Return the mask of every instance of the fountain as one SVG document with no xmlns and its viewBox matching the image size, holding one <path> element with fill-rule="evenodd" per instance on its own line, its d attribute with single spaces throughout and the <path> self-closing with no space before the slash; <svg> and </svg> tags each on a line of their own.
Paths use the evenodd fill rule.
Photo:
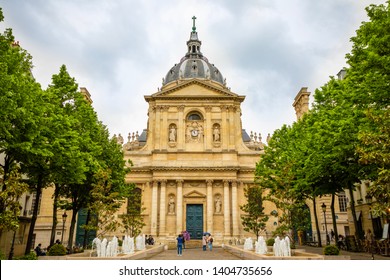
<svg viewBox="0 0 390 280">
<path fill-rule="evenodd" d="M 246 238 L 245 241 L 244 246 L 244 250 L 253 250 L 253 245 L 252 238 L 250 237 L 248 238 Z"/>
<path fill-rule="evenodd" d="M 255 242 L 255 252 L 258 254 L 267 254 L 268 252 L 268 250 L 265 239 L 264 240 L 263 236 L 259 236 L 258 239 L 259 240 Z"/>
<path fill-rule="evenodd" d="M 274 242 L 273 248 L 274 256 L 291 256 L 290 241 L 288 237 L 287 236 L 283 239 L 280 239 L 278 235 L 275 239 L 275 244 Z"/>
<path fill-rule="evenodd" d="M 99 238 L 95 238 L 92 243 L 92 250 L 94 246 L 94 244 L 96 249 L 97 255 L 97 257 L 109 257 L 116 256 L 118 252 L 118 241 L 117 237 L 114 236 L 112 240 L 109 242 L 105 237 L 102 242 Z"/>
<path fill-rule="evenodd" d="M 145 237 L 143 234 L 142 236 L 140 235 L 136 237 L 136 250 L 145 250 Z"/>
<path fill-rule="evenodd" d="M 134 252 L 134 239 L 133 237 L 125 236 L 124 240 L 122 244 L 122 252 L 125 254 L 133 254 Z"/>
</svg>

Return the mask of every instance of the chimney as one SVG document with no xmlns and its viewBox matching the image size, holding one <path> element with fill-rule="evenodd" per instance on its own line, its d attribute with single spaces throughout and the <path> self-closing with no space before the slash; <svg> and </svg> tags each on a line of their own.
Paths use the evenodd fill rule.
<svg viewBox="0 0 390 280">
<path fill-rule="evenodd" d="M 338 76 L 338 80 L 343 80 L 345 78 L 346 74 L 346 69 L 344 68 L 340 70 L 337 75 Z"/>
<path fill-rule="evenodd" d="M 307 91 L 307 87 L 302 87 L 298 93 L 294 100 L 293 106 L 295 110 L 297 118 L 298 121 L 303 115 L 305 113 L 309 111 L 309 100 L 310 92 Z"/>
</svg>

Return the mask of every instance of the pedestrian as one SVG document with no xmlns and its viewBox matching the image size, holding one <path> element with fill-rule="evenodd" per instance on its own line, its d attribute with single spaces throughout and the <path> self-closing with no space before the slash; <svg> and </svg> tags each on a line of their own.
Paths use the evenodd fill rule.
<svg viewBox="0 0 390 280">
<path fill-rule="evenodd" d="M 331 231 L 331 240 L 334 240 L 335 238 L 335 234 L 332 228 Z"/>
<path fill-rule="evenodd" d="M 177 238 L 177 250 L 178 256 L 182 256 L 183 245 L 184 243 L 184 238 L 182 234 L 179 234 Z"/>
<path fill-rule="evenodd" d="M 206 251 L 207 245 L 207 236 L 208 235 L 204 234 L 202 239 L 202 243 L 203 251 Z"/>
<path fill-rule="evenodd" d="M 374 235 L 372 233 L 370 229 L 368 229 L 366 234 L 365 235 L 365 242 L 366 250 L 367 252 L 371 252 L 373 243 L 375 239 L 374 240 Z"/>
<path fill-rule="evenodd" d="M 45 251 L 44 253 L 41 247 L 41 243 L 39 243 L 37 247 L 34 249 L 38 257 L 39 256 L 44 256 L 46 255 Z"/>
<path fill-rule="evenodd" d="M 208 246 L 210 251 L 212 251 L 213 238 L 211 236 L 211 234 L 210 234 L 207 240 Z"/>
</svg>

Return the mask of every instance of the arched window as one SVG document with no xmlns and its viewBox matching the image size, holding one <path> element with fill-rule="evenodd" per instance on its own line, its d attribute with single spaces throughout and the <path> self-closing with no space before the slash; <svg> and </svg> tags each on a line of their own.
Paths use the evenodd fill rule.
<svg viewBox="0 0 390 280">
<path fill-rule="evenodd" d="M 200 114 L 193 112 L 194 113 L 190 113 L 187 118 L 187 119 L 191 121 L 198 120 L 202 120 L 202 118 Z"/>
</svg>

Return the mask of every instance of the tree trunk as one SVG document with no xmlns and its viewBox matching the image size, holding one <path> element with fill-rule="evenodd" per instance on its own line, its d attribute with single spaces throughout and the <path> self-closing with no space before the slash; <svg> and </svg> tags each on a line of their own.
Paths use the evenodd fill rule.
<svg viewBox="0 0 390 280">
<path fill-rule="evenodd" d="M 53 205 L 53 210 L 52 225 L 50 241 L 50 246 L 52 246 L 53 245 L 55 241 L 56 229 L 58 223 L 57 214 L 58 206 L 58 202 L 60 186 L 57 184 L 55 184 L 54 198 Z"/>
<path fill-rule="evenodd" d="M 67 246 L 69 250 L 70 253 L 73 253 L 73 239 L 76 222 L 76 219 L 78 210 L 74 207 L 72 210 L 72 216 L 71 223 L 69 231 L 68 245 Z"/>
<path fill-rule="evenodd" d="M 314 212 L 315 220 L 316 229 L 318 238 L 318 246 L 321 247 L 322 247 L 321 236 L 320 230 L 318 222 L 317 212 L 316 205 L 316 201 L 315 197 L 312 199 L 313 203 L 313 208 Z"/>
<path fill-rule="evenodd" d="M 42 193 L 43 185 L 43 180 L 42 175 L 39 175 L 37 184 L 36 189 L 36 201 L 34 206 L 33 213 L 31 220 L 27 242 L 25 251 L 25 255 L 29 254 L 32 248 L 32 244 L 35 227 L 35 225 L 37 218 L 38 214 L 38 210 Z"/>
<path fill-rule="evenodd" d="M 354 200 L 353 191 L 351 186 L 348 186 L 349 191 L 350 195 L 351 202 L 350 203 L 351 211 L 354 224 L 355 230 L 356 243 L 357 243 L 359 247 L 359 244 L 360 234 L 357 220 L 356 215 L 355 204 Z"/>
<path fill-rule="evenodd" d="M 331 209 L 332 220 L 334 235 L 335 243 L 338 248 L 338 241 L 337 243 L 338 237 L 338 233 L 336 217 L 335 212 L 334 206 L 335 198 L 335 194 L 332 194 L 332 198 L 330 207 Z"/>
</svg>

